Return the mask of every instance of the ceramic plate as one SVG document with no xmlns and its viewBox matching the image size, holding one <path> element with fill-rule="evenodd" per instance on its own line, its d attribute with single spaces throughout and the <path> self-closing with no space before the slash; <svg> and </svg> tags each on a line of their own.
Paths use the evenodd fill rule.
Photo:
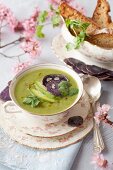
<svg viewBox="0 0 113 170">
<path fill-rule="evenodd" d="M 89 97 L 86 93 L 85 90 L 83 94 L 83 95 L 77 104 L 75 105 L 70 109 L 68 111 L 65 117 L 62 121 L 55 123 L 48 124 L 41 126 L 38 125 L 34 127 L 30 125 L 30 121 L 28 125 L 27 121 L 23 120 L 23 118 L 20 113 L 20 116 L 19 113 L 6 113 L 3 108 L 2 106 L 1 110 L 2 109 L 1 113 L 2 111 L 4 118 L 11 122 L 15 127 L 24 133 L 29 134 L 33 136 L 48 137 L 59 136 L 65 134 L 74 130 L 79 129 L 76 127 L 72 127 L 68 125 L 67 121 L 69 117 L 76 116 L 82 116 L 84 120 L 85 120 L 87 116 L 91 110 L 89 99 Z"/>
<path fill-rule="evenodd" d="M 24 133 L 16 127 L 14 122 L 10 120 L 13 118 L 9 116 L 10 117 L 6 119 L 3 113 L 1 111 L 0 113 L 1 118 L 0 121 L 0 126 L 4 131 L 7 134 L 14 140 L 20 143 L 21 144 L 34 148 L 45 150 L 52 150 L 62 148 L 70 145 L 75 143 L 79 141 L 84 137 L 92 130 L 93 126 L 93 121 L 92 114 L 89 114 L 85 120 L 82 126 L 81 127 L 74 130 L 64 135 L 56 137 L 48 138 L 38 137 L 34 137 Z M 1 109 L 2 104 L 0 101 L 0 107 Z"/>
<path fill-rule="evenodd" d="M 62 61 L 66 58 L 75 58 L 79 60 L 84 62 L 85 64 L 94 65 L 105 68 L 109 70 L 113 70 L 113 63 L 109 63 L 109 64 L 97 62 L 93 60 L 89 59 L 89 58 L 82 54 L 77 50 L 73 50 L 67 51 L 66 47 L 64 46 L 66 46 L 66 42 L 62 36 L 61 34 L 56 36 L 55 36 L 52 42 L 52 48 L 56 56 Z"/>
</svg>

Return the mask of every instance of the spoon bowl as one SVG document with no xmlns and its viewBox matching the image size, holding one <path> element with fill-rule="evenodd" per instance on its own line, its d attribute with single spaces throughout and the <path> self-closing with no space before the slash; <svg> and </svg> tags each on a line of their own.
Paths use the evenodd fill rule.
<svg viewBox="0 0 113 170">
<path fill-rule="evenodd" d="M 99 79 L 93 76 L 85 76 L 87 75 L 83 76 L 83 80 L 84 88 L 87 93 L 92 101 L 95 102 L 100 98 L 101 92 L 101 83 Z"/>
</svg>

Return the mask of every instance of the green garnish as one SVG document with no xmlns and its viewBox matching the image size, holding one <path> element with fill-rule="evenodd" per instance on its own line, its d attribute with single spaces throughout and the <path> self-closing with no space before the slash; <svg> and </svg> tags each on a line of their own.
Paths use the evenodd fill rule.
<svg viewBox="0 0 113 170">
<path fill-rule="evenodd" d="M 70 85 L 68 81 L 63 81 L 59 83 L 58 87 L 60 92 L 62 96 L 68 96 L 69 92 L 69 87 Z"/>
<path fill-rule="evenodd" d="M 60 13 L 58 8 L 55 9 L 51 4 L 49 7 L 50 8 L 50 12 L 52 12 L 52 15 L 50 15 L 48 14 L 50 13 L 45 10 L 41 12 L 40 13 L 37 20 L 36 32 L 36 36 L 39 38 L 44 38 L 45 36 L 44 32 L 43 34 L 43 29 L 46 25 L 50 25 L 50 24 L 54 27 L 52 28 L 59 26 L 61 24 L 61 20 Z"/>
<path fill-rule="evenodd" d="M 45 36 L 44 32 L 43 34 L 43 29 L 44 25 L 42 25 L 46 20 L 48 16 L 48 12 L 45 10 L 41 12 L 40 12 L 39 16 L 37 20 L 39 24 L 36 26 L 36 36 L 39 38 L 44 38 Z"/>
<path fill-rule="evenodd" d="M 69 82 L 67 81 L 61 81 L 63 82 L 59 83 L 58 88 L 59 86 L 59 90 L 61 94 L 63 97 L 68 96 L 72 96 L 78 94 L 79 90 L 77 88 L 73 88 L 71 87 Z"/>
<path fill-rule="evenodd" d="M 69 50 L 73 50 L 75 48 L 75 44 L 73 43 L 68 43 L 66 44 L 66 48 L 69 52 Z"/>
<path fill-rule="evenodd" d="M 54 14 L 56 15 L 52 16 L 51 20 L 53 27 L 56 27 L 60 25 L 61 19 L 59 15 L 60 14 Z"/>
<path fill-rule="evenodd" d="M 80 21 L 67 19 L 65 21 L 67 28 L 72 30 L 75 34 L 75 38 L 73 43 L 67 43 L 66 46 L 67 50 L 70 50 L 79 48 L 81 43 L 84 42 L 85 38 L 89 35 L 86 34 L 86 30 L 90 24 L 88 23 L 83 23 Z M 80 33 L 77 33 L 78 32 Z"/>
<path fill-rule="evenodd" d="M 31 107 L 35 107 L 39 105 L 40 101 L 37 97 L 33 95 L 28 95 L 30 96 L 25 97 L 23 101 L 24 104 L 31 105 Z"/>
<path fill-rule="evenodd" d="M 38 20 L 40 23 L 44 23 L 46 21 L 48 14 L 49 13 L 45 10 L 41 12 L 40 13 L 38 19 Z"/>
<path fill-rule="evenodd" d="M 45 35 L 42 31 L 44 26 L 42 25 L 37 25 L 36 28 L 36 33 L 37 37 L 42 38 L 46 37 L 45 36 Z"/>
<path fill-rule="evenodd" d="M 51 11 L 54 11 L 55 10 L 52 4 L 51 3 L 49 7 Z"/>
<path fill-rule="evenodd" d="M 69 96 L 72 96 L 78 94 L 79 90 L 76 88 L 70 88 L 69 91 Z"/>
</svg>

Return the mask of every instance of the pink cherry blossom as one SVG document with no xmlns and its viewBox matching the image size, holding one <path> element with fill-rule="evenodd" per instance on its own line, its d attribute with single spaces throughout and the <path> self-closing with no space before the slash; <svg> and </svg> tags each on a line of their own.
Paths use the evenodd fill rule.
<svg viewBox="0 0 113 170">
<path fill-rule="evenodd" d="M 6 18 L 7 22 L 9 25 L 9 27 L 12 28 L 10 29 L 14 31 L 18 24 L 18 21 L 15 17 L 13 13 L 9 10 L 8 14 L 7 12 L 7 17 Z"/>
<path fill-rule="evenodd" d="M 21 62 L 15 65 L 13 69 L 14 73 L 16 74 L 23 70 L 24 69 L 31 65 L 32 64 L 28 61 L 26 62 Z"/>
<path fill-rule="evenodd" d="M 22 24 L 24 28 L 23 36 L 24 35 L 26 37 L 30 38 L 34 36 L 35 32 L 36 25 L 36 21 L 34 21 L 34 18 L 30 18 L 30 19 L 25 20 Z"/>
<path fill-rule="evenodd" d="M 15 32 L 23 32 L 24 30 L 24 26 L 23 28 L 22 22 L 18 22 L 18 23 L 14 29 Z"/>
<path fill-rule="evenodd" d="M 2 23 L 3 19 L 4 21 L 5 19 L 11 29 L 14 31 L 15 27 L 18 25 L 18 21 L 11 10 L 4 5 L 2 4 L 0 4 L 0 20 Z"/>
<path fill-rule="evenodd" d="M 97 124 L 99 125 L 101 121 L 99 116 L 95 115 L 94 118 Z"/>
<path fill-rule="evenodd" d="M 36 58 L 39 54 L 40 55 L 41 50 L 40 45 L 41 44 L 37 41 L 32 39 L 27 39 L 22 42 L 21 43 L 21 48 L 26 52 L 24 53 L 29 53 L 29 54 L 32 58 Z"/>
<path fill-rule="evenodd" d="M 1 4 L 0 5 L 0 21 L 3 21 L 5 18 L 6 20 L 7 14 L 9 11 L 9 10 L 5 5 Z"/>
<path fill-rule="evenodd" d="M 100 106 L 97 107 L 97 112 L 95 114 L 94 118 L 97 124 L 99 124 L 101 120 L 102 115 L 104 115 L 108 113 L 111 107 L 109 107 L 111 106 L 107 104 L 103 104 L 100 108 Z M 108 116 L 105 117 L 108 118 Z"/>
<path fill-rule="evenodd" d="M 108 112 L 110 110 L 111 106 L 107 104 L 103 104 L 102 106 L 102 110 L 104 114 Z"/>
<path fill-rule="evenodd" d="M 96 165 L 96 167 L 99 167 L 103 169 L 108 168 L 108 161 L 104 158 L 103 154 L 98 153 L 100 154 L 96 153 L 93 153 L 95 154 L 93 155 L 91 163 Z"/>
<path fill-rule="evenodd" d="M 39 10 L 37 7 L 34 12 L 30 18 L 25 20 L 25 21 L 22 22 L 23 27 L 24 29 L 23 33 L 24 37 L 30 38 L 34 36 L 35 35 L 35 31 L 37 23 L 37 18 L 39 14 Z"/>
<path fill-rule="evenodd" d="M 54 14 L 54 12 L 52 11 L 48 11 L 48 19 L 50 17 L 51 18 Z"/>
<path fill-rule="evenodd" d="M 39 8 L 37 7 L 36 7 L 31 17 L 32 19 L 33 17 L 34 21 L 37 21 L 37 18 L 40 12 Z"/>
</svg>

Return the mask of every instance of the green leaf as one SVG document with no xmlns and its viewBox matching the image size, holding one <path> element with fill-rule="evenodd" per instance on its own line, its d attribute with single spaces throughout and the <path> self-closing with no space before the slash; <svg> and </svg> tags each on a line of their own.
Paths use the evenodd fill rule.
<svg viewBox="0 0 113 170">
<path fill-rule="evenodd" d="M 61 19 L 59 15 L 57 14 L 55 15 L 53 15 L 51 19 L 51 20 L 53 27 L 56 27 L 60 25 Z"/>
<path fill-rule="evenodd" d="M 68 43 L 66 46 L 67 50 L 70 50 L 79 48 L 81 43 L 84 42 L 84 41 L 86 37 L 87 36 L 88 36 L 86 33 L 86 31 L 87 27 L 91 24 L 87 23 L 82 23 L 81 21 L 75 20 L 66 19 L 65 22 L 67 27 L 73 30 L 73 32 L 76 32 L 75 38 L 73 43 Z"/>
<path fill-rule="evenodd" d="M 31 107 L 35 107 L 39 105 L 38 104 L 40 103 L 40 101 L 37 97 L 33 95 L 34 96 L 31 95 L 29 96 L 24 98 L 23 103 L 29 105 L 31 105 Z"/>
<path fill-rule="evenodd" d="M 36 106 L 41 102 L 39 100 L 35 100 L 35 106 Z"/>
<path fill-rule="evenodd" d="M 82 23 L 82 27 L 85 31 L 87 29 L 90 24 L 91 23 Z"/>
<path fill-rule="evenodd" d="M 59 83 L 58 87 L 60 92 L 62 96 L 68 96 L 69 92 L 69 89 L 70 85 L 68 81 L 61 81 L 63 82 Z"/>
<path fill-rule="evenodd" d="M 75 47 L 75 49 L 78 49 L 83 41 L 84 41 L 84 38 L 82 38 L 78 36 L 77 36 L 74 41 Z"/>
<path fill-rule="evenodd" d="M 69 96 L 72 96 L 78 94 L 79 90 L 76 88 L 70 88 L 69 91 Z"/>
<path fill-rule="evenodd" d="M 51 11 L 52 11 L 56 10 L 54 9 L 52 4 L 51 3 L 49 7 Z"/>
<path fill-rule="evenodd" d="M 35 107 L 38 106 L 38 105 L 40 102 L 38 98 L 33 100 L 32 99 L 31 107 Z"/>
<path fill-rule="evenodd" d="M 81 38 L 85 38 L 86 37 L 86 33 L 83 31 L 82 30 L 79 34 L 80 39 Z"/>
<path fill-rule="evenodd" d="M 26 97 L 25 99 L 24 97 L 23 103 L 28 104 L 29 104 L 33 101 L 32 100 L 30 97 Z"/>
<path fill-rule="evenodd" d="M 66 45 L 66 49 L 69 51 L 75 48 L 75 44 L 73 43 L 67 43 Z"/>
<path fill-rule="evenodd" d="M 38 25 L 36 28 L 36 33 L 37 37 L 42 38 L 46 37 L 45 36 L 43 32 L 42 33 L 43 27 L 43 25 Z"/>
<path fill-rule="evenodd" d="M 75 49 L 78 49 L 80 46 L 81 41 L 79 37 L 76 37 L 74 41 L 75 47 L 74 45 Z"/>
<path fill-rule="evenodd" d="M 68 29 L 71 23 L 71 20 L 70 19 L 66 19 L 65 22 L 65 23 L 67 27 Z"/>
<path fill-rule="evenodd" d="M 82 42 L 84 42 L 86 35 L 86 33 L 82 31 L 81 30 L 80 34 L 77 35 L 74 40 L 74 46 L 75 44 L 74 48 L 77 49 L 79 48 Z"/>
<path fill-rule="evenodd" d="M 38 20 L 40 23 L 44 23 L 46 21 L 48 14 L 49 13 L 45 10 L 41 12 L 40 13 L 38 19 Z"/>
<path fill-rule="evenodd" d="M 59 8 L 54 12 L 59 15 L 60 18 L 60 12 Z"/>
<path fill-rule="evenodd" d="M 79 30 L 82 26 L 82 23 L 80 21 L 76 20 L 71 20 L 70 23 L 70 28 L 75 29 L 73 28 L 78 29 L 79 27 Z"/>
</svg>

